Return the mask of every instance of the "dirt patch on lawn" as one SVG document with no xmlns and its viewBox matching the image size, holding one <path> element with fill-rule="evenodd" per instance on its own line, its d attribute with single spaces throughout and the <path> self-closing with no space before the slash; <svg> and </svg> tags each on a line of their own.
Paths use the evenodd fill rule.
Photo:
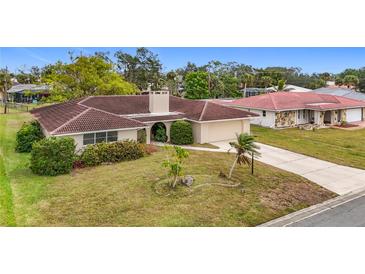
<svg viewBox="0 0 365 274">
<path fill-rule="evenodd" d="M 277 188 L 273 188 L 265 192 L 260 195 L 260 200 L 263 205 L 268 207 L 274 210 L 283 210 L 289 207 L 294 204 L 301 204 L 304 206 L 310 206 L 324 201 L 337 196 L 336 194 L 329 191 L 319 186 L 313 184 L 309 184 L 304 181 L 300 183 L 285 182 Z"/>
</svg>

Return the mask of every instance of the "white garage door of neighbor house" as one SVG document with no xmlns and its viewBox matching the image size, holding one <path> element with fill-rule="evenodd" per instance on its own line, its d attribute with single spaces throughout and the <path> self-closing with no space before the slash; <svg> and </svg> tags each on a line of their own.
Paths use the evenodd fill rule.
<svg viewBox="0 0 365 274">
<path fill-rule="evenodd" d="M 346 112 L 346 121 L 349 122 L 361 121 L 362 113 L 360 108 L 356 109 L 348 109 Z"/>
<path fill-rule="evenodd" d="M 228 122 L 208 123 L 208 134 L 209 136 L 207 142 L 211 142 L 227 140 L 235 139 L 236 137 L 236 133 L 240 134 L 242 130 L 242 126 L 241 121 L 232 121 Z"/>
</svg>

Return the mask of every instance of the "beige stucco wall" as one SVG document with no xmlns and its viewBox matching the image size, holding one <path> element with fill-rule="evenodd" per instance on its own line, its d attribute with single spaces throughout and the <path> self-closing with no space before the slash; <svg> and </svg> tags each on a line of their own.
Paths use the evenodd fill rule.
<svg viewBox="0 0 365 274">
<path fill-rule="evenodd" d="M 240 134 L 241 133 L 250 133 L 250 120 L 234 120 L 232 121 L 228 121 L 210 122 L 200 123 L 192 122 L 194 141 L 196 143 L 206 143 L 225 140 L 228 140 L 236 138 L 236 133 Z"/>
<path fill-rule="evenodd" d="M 165 113 L 169 112 L 169 92 L 167 91 L 151 91 L 149 94 L 149 109 L 151 113 Z"/>
<path fill-rule="evenodd" d="M 118 131 L 118 141 L 129 139 L 132 140 L 137 140 L 137 130 L 121 130 L 123 131 Z M 84 146 L 83 145 L 83 134 L 79 134 L 75 135 L 68 135 L 64 137 L 70 137 L 74 139 L 75 141 L 76 147 L 76 151 L 82 150 Z"/>
</svg>

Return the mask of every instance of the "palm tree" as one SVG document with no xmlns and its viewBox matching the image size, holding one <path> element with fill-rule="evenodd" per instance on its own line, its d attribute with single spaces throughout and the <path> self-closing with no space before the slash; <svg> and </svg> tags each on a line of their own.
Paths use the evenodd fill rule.
<svg viewBox="0 0 365 274">
<path fill-rule="evenodd" d="M 246 97 L 246 93 L 247 85 L 252 85 L 254 78 L 254 76 L 252 74 L 246 73 L 242 76 L 242 81 L 244 84 L 244 93 Z"/>
<path fill-rule="evenodd" d="M 356 88 L 358 86 L 359 82 L 359 80 L 357 76 L 355 75 L 346 75 L 343 79 L 343 83 L 349 88 L 351 86 L 355 87 Z"/>
<path fill-rule="evenodd" d="M 237 163 L 240 165 L 243 164 L 251 165 L 250 156 L 252 157 L 254 155 L 259 156 L 260 154 L 258 151 L 259 147 L 254 142 L 254 138 L 253 136 L 246 133 L 242 133 L 240 134 L 236 134 L 237 138 L 238 139 L 234 142 L 230 142 L 231 150 L 232 148 L 236 149 L 236 156 L 229 173 L 228 178 L 229 180 L 231 177 L 234 169 Z"/>
<path fill-rule="evenodd" d="M 265 89 L 267 89 L 267 87 L 271 85 L 273 79 L 269 76 L 263 76 L 261 79 L 264 85 Z"/>
</svg>

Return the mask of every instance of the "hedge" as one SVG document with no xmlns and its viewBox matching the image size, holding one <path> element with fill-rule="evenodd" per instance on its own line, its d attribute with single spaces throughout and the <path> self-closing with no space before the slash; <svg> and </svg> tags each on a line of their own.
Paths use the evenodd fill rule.
<svg viewBox="0 0 365 274">
<path fill-rule="evenodd" d="M 16 143 L 15 150 L 18 152 L 30 152 L 32 149 L 32 144 L 44 138 L 44 136 L 42 132 L 40 124 L 36 121 L 33 121 L 28 123 L 24 123 L 19 131 L 17 132 L 16 137 Z"/>
<path fill-rule="evenodd" d="M 135 141 L 129 140 L 124 141 L 120 141 L 111 143 L 101 143 L 93 145 L 88 145 L 82 153 L 80 157 L 81 162 L 86 166 L 94 166 L 99 165 L 103 163 L 109 163 L 133 160 L 140 158 L 144 156 L 144 146 Z"/>
<path fill-rule="evenodd" d="M 178 145 L 183 145 L 192 144 L 193 142 L 193 133 L 192 126 L 189 122 L 185 121 L 175 121 L 171 126 L 170 133 L 170 137 L 171 143 Z"/>
<path fill-rule="evenodd" d="M 68 137 L 62 138 L 51 137 L 43 139 L 33 144 L 31 153 L 30 168 L 33 173 L 40 175 L 45 175 L 54 176 L 56 175 L 70 173 L 72 169 L 75 156 L 75 147 L 74 139 Z"/>
</svg>

